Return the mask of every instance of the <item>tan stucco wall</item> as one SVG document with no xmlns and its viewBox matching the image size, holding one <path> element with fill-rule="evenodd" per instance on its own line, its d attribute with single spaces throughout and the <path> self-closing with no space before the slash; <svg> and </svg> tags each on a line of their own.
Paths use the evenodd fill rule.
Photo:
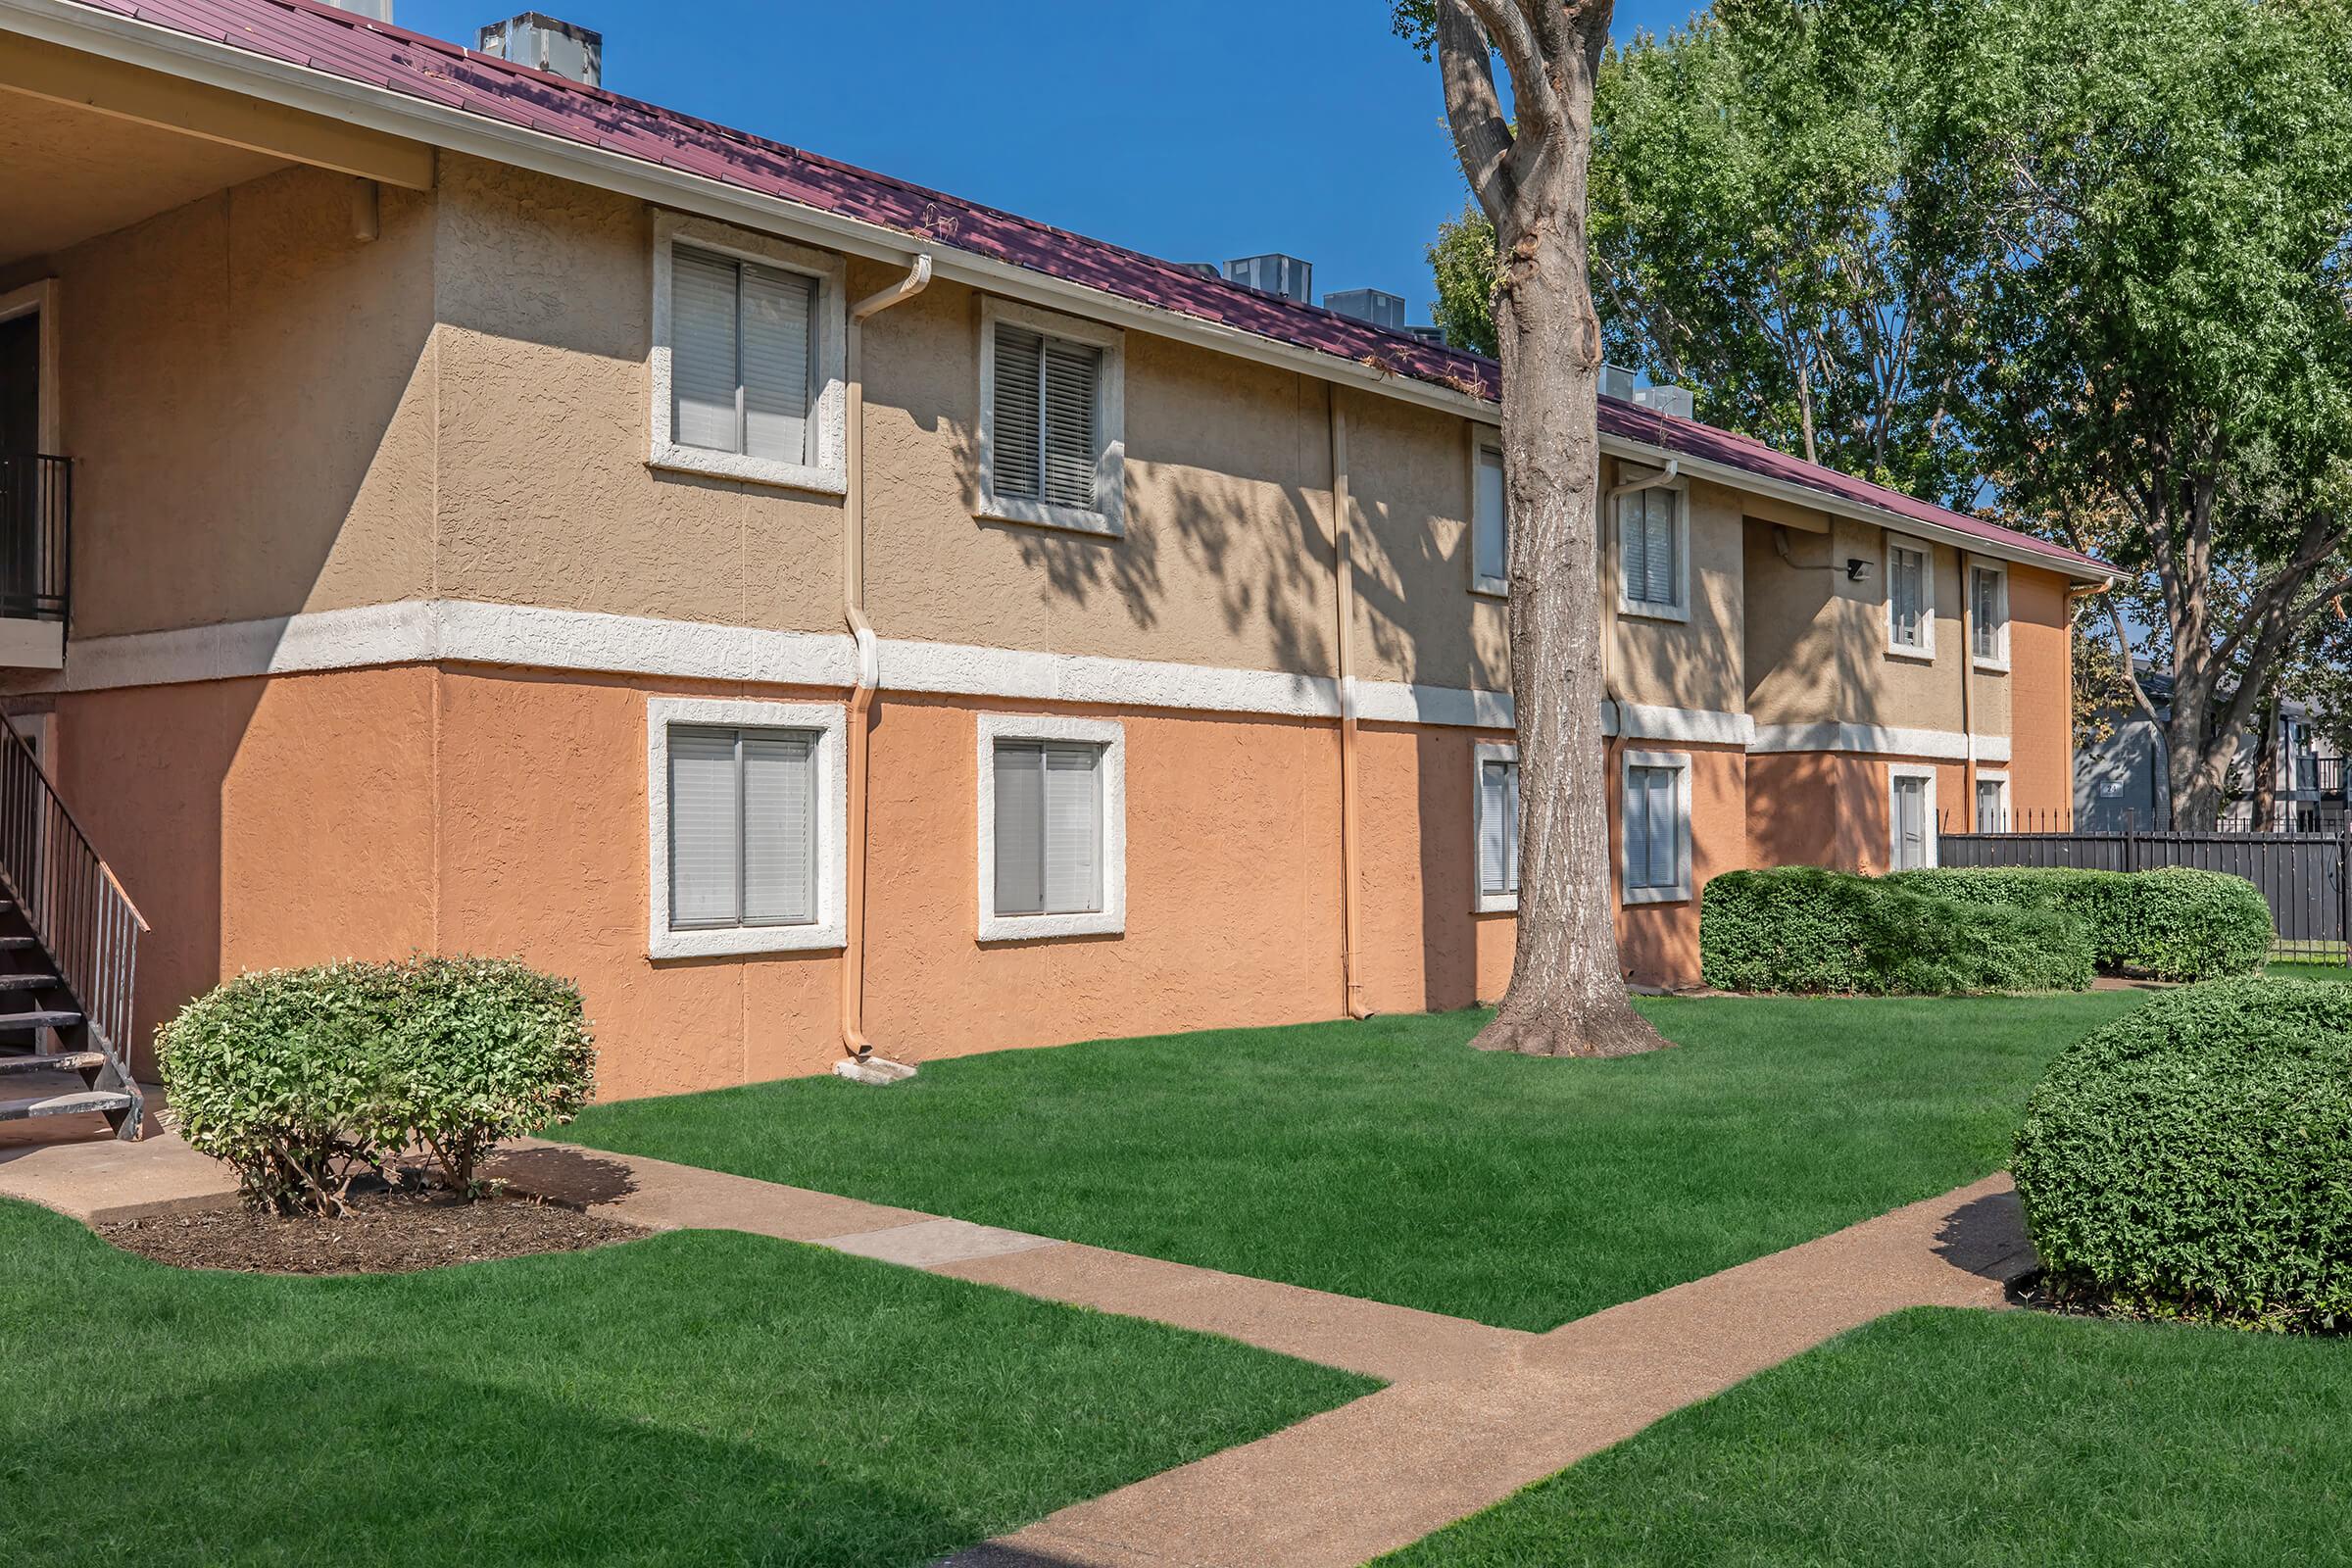
<svg viewBox="0 0 2352 1568">
<path fill-rule="evenodd" d="M 1605 505 L 1602 524 L 1603 601 L 1614 617 L 1611 677 L 1618 696 L 1631 703 L 1736 712 L 1745 710 L 1745 617 L 1747 613 L 1740 495 L 1706 481 L 1691 481 L 1685 494 L 1689 513 L 1689 619 L 1683 622 L 1614 612 L 1619 589 L 1618 518 L 1615 503 Z M 1612 486 L 1632 476 L 1624 464 L 1603 465 Z"/>
</svg>

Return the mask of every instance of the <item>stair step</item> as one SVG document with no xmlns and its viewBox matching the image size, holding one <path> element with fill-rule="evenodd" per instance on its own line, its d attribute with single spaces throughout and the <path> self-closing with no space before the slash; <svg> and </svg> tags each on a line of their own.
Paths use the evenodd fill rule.
<svg viewBox="0 0 2352 1568">
<path fill-rule="evenodd" d="M 60 982 L 57 976 L 48 974 L 22 974 L 0 973 L 0 992 L 31 990 L 57 986 Z"/>
<path fill-rule="evenodd" d="M 0 1030 L 37 1028 L 65 1029 L 79 1026 L 85 1022 L 85 1016 L 79 1011 L 39 1009 L 19 1012 L 0 1011 Z"/>
<path fill-rule="evenodd" d="M 48 1054 L 0 1055 L 0 1075 L 48 1070 L 84 1071 L 102 1067 L 107 1060 L 101 1052 L 66 1052 Z"/>
<path fill-rule="evenodd" d="M 42 1116 L 98 1113 L 130 1109 L 133 1102 L 131 1095 L 122 1092 L 86 1090 L 51 1096 L 0 1102 L 0 1121 L 17 1120 Z"/>
<path fill-rule="evenodd" d="M 28 935 L 0 935 L 0 951 L 21 951 L 36 949 L 40 946 L 38 938 Z"/>
</svg>

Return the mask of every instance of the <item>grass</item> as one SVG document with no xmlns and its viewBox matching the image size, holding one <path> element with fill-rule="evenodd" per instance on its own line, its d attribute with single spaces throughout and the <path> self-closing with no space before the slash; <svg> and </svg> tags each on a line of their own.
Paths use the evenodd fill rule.
<svg viewBox="0 0 2352 1568">
<path fill-rule="evenodd" d="M 2312 980 L 2333 981 L 2340 983 L 2352 981 L 2352 968 L 2340 962 L 2333 963 L 2281 960 L 2271 963 L 2267 972 L 2275 976 Z"/>
<path fill-rule="evenodd" d="M 1644 999 L 1641 1008 L 1683 1049 L 1616 1061 L 1532 1059 L 1464 1049 L 1485 1014 L 1470 1012 L 1133 1040 L 935 1061 L 915 1079 L 880 1092 L 826 1077 L 595 1107 L 563 1134 L 578 1142 L 1518 1328 L 1542 1329 L 1795 1244 L 1985 1175 L 2003 1163 L 2026 1094 L 2056 1051 L 2147 996 L 2114 992 L 2027 998 L 1798 1000 Z"/>
<path fill-rule="evenodd" d="M 116 1251 L 74 1221 L 19 1203 L 0 1205 L 0 1562 L 73 1568 L 100 1565 L 369 1563 L 919 1564 L 1117 1486 L 1281 1427 L 1373 1388 L 1367 1380 L 1224 1342 L 744 1234 L 689 1231 L 609 1249 L 395 1276 L 296 1279 L 177 1270 Z"/>
<path fill-rule="evenodd" d="M 1688 1564 L 1934 1564 L 1940 1568 L 2152 1568 L 2156 1565 L 2352 1563 L 2352 1348 L 2342 1344 L 2011 1313 L 1920 1309 L 1890 1317 L 1789 1361 L 1385 1560 L 1383 1568 L 1679 1568 Z"/>
</svg>

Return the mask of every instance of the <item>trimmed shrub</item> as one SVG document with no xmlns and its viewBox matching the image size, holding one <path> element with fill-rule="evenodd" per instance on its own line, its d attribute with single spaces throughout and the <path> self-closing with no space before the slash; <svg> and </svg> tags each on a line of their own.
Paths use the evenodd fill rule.
<svg viewBox="0 0 2352 1568">
<path fill-rule="evenodd" d="M 156 1049 L 172 1125 L 193 1149 L 230 1164 L 248 1200 L 280 1211 L 337 1212 L 355 1177 L 381 1166 L 382 1151 L 400 1141 L 399 1098 L 392 1088 L 379 1019 L 387 1007 L 387 974 L 382 964 L 345 963 L 241 975 L 189 1004 L 156 1032 Z"/>
<path fill-rule="evenodd" d="M 571 1120 L 593 1093 L 595 1055 L 579 991 L 572 983 L 505 959 L 419 957 L 399 967 L 391 990 L 390 1059 L 399 1094 L 398 1116 L 409 1135 L 432 1153 L 453 1189 L 471 1196 L 479 1160 L 501 1140 Z"/>
<path fill-rule="evenodd" d="M 2085 989 L 2092 977 L 2092 948 L 2083 924 L 2055 906 L 2008 906 L 1947 899 L 1889 881 L 1803 866 L 1727 873 L 1708 881 L 1701 900 L 1701 969 L 1707 985 L 1728 991 L 1895 994 L 1939 994 Z"/>
<path fill-rule="evenodd" d="M 418 957 L 397 963 L 351 962 L 242 975 L 192 1003 L 156 1032 L 158 1057 L 172 1124 L 193 1148 L 230 1163 L 252 1201 L 282 1210 L 340 1211 L 354 1179 L 414 1144 L 431 1154 L 455 1190 L 474 1197 L 479 1160 L 498 1141 L 570 1119 L 592 1095 L 595 1057 L 579 993 L 570 983 L 504 959 Z"/>
<path fill-rule="evenodd" d="M 2012 1162 L 2031 1234 L 2056 1294 L 2149 1315 L 2200 1317 L 2269 1328 L 2319 1329 L 2352 1327 L 2352 985 L 2249 977 L 2207 983 L 2163 996 L 2088 1036 L 2058 1056 L 2031 1098 Z"/>
<path fill-rule="evenodd" d="M 2084 922 L 2089 929 L 2100 970 L 2176 981 L 2192 981 L 2259 973 L 2269 957 L 2275 932 L 2271 912 L 2258 888 L 2234 875 L 2179 867 L 2129 873 L 2076 868 L 1950 867 L 1899 873 L 1886 880 L 1948 898 L 2006 907 L 2060 907 Z"/>
</svg>

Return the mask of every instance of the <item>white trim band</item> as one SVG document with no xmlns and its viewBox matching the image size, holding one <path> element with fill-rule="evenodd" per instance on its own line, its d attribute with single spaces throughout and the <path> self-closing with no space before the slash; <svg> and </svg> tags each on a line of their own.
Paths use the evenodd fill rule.
<svg viewBox="0 0 2352 1568">
<path fill-rule="evenodd" d="M 1964 761 L 1968 759 L 1972 739 L 1979 760 L 2004 762 L 2010 760 L 2011 742 L 2008 736 L 1838 723 L 1758 726 L 1748 749 L 1753 753 L 1838 752 Z"/>
</svg>

